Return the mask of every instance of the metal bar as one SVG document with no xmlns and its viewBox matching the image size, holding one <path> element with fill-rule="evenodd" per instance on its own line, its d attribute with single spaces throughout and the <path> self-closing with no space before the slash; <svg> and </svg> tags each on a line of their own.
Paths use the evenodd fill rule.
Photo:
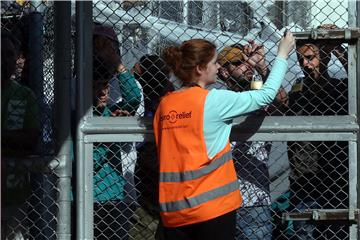
<svg viewBox="0 0 360 240">
<path fill-rule="evenodd" d="M 277 141 L 281 142 L 292 141 L 356 141 L 358 135 L 351 133 L 309 133 L 305 132 L 301 133 L 294 133 L 288 132 L 290 133 L 257 133 L 249 137 L 249 134 L 236 133 L 232 133 L 229 140 L 236 141 Z"/>
<path fill-rule="evenodd" d="M 349 114 L 357 117 L 357 122 L 359 126 L 359 116 L 360 110 L 359 101 L 360 101 L 358 92 L 360 88 L 360 79 L 358 71 L 360 68 L 360 42 L 358 38 L 357 45 L 348 45 L 348 69 L 349 91 L 348 95 L 349 103 Z M 359 183 L 359 164 L 356 163 L 359 157 L 360 147 L 360 142 L 359 138 L 360 134 L 358 131 L 358 136 L 357 141 L 349 142 L 349 209 L 351 213 L 351 210 L 359 207 L 359 193 L 357 187 Z M 349 27 L 358 27 L 359 29 L 360 24 L 359 13 L 360 7 L 360 3 L 357 1 L 348 1 L 348 11 Z M 360 236 L 360 223 L 359 221 L 360 217 L 359 213 L 357 217 L 358 220 L 357 225 L 350 226 L 349 239 L 358 239 Z M 356 216 L 348 216 L 350 218 Z"/>
<path fill-rule="evenodd" d="M 76 239 L 80 240 L 85 239 L 86 232 L 85 217 L 85 193 L 84 189 L 85 183 L 84 174 L 85 176 L 84 165 L 85 161 L 81 161 L 78 159 L 85 159 L 84 135 L 78 127 L 77 135 L 77 139 L 76 158 L 77 158 L 76 165 L 76 217 Z"/>
<path fill-rule="evenodd" d="M 360 29 L 355 27 L 348 27 L 350 28 L 340 29 L 329 30 L 321 29 L 312 29 L 311 31 L 297 32 L 293 32 L 294 37 L 298 40 L 305 40 L 309 39 L 316 40 L 337 40 L 345 42 L 352 42 L 352 40 L 356 40 L 360 38 Z"/>
<path fill-rule="evenodd" d="M 355 141 L 350 141 L 349 144 L 349 197 L 349 213 L 348 218 L 351 220 L 357 219 L 360 216 L 356 216 L 353 214 L 358 205 L 357 198 L 358 198 L 357 187 L 357 182 L 358 168 L 357 159 L 358 154 L 357 149 L 357 142 Z M 350 233 L 349 231 L 350 238 L 348 239 L 357 239 L 357 232 L 356 225 L 352 225 L 351 227 L 350 225 Z"/>
<path fill-rule="evenodd" d="M 358 125 L 360 126 L 360 94 L 358 94 L 360 90 L 360 75 L 357 71 L 356 83 L 357 83 L 356 87 L 356 91 L 357 95 L 355 99 L 356 99 L 356 104 L 355 104 L 357 111 L 357 115 L 356 113 Z M 358 216 L 358 220 L 357 225 L 356 227 L 352 226 L 350 230 L 351 235 L 351 239 L 355 239 L 360 238 L 360 213 Z M 353 7 L 355 10 L 352 15 L 357 27 L 360 27 L 360 18 L 359 14 L 360 10 L 360 2 L 356 0 L 356 6 Z M 356 69 L 360 70 L 360 42 L 358 39 L 357 44 L 357 53 L 356 57 L 357 61 L 357 65 Z M 358 132 L 357 145 L 356 151 L 357 151 L 355 159 L 359 159 L 360 151 L 360 132 Z M 357 164 L 357 179 L 356 183 L 358 187 L 360 183 L 360 164 Z M 359 209 L 360 203 L 360 195 L 359 188 L 357 188 L 356 194 L 357 196 L 357 206 Z M 352 2 L 350 6 L 354 6 Z M 357 227 L 357 232 L 356 230 Z"/>
<path fill-rule="evenodd" d="M 355 100 L 359 98 L 358 97 L 359 85 L 358 87 L 356 81 L 358 78 L 357 67 L 357 63 L 358 59 L 356 59 L 357 49 L 357 45 L 349 45 L 348 48 L 348 98 L 349 114 L 356 116 L 359 116 L 359 112 L 357 110 L 358 106 L 358 102 Z M 358 175 L 357 162 L 358 157 L 357 148 L 357 144 L 360 144 L 358 139 L 357 143 L 354 141 L 349 142 L 349 211 L 357 207 L 358 194 L 357 189 L 357 173 Z M 349 239 L 357 239 L 357 233 L 356 224 L 350 227 L 349 235 L 350 235 Z"/>
<path fill-rule="evenodd" d="M 271 134 L 278 133 L 301 133 L 305 132 L 314 133 L 324 133 L 345 132 L 349 132 L 353 133 L 359 131 L 359 127 L 354 116 L 307 116 L 287 117 L 283 116 L 279 117 L 272 116 L 263 118 L 255 117 L 242 117 L 236 118 L 233 122 L 233 131 L 244 133 L 252 133 L 255 129 L 257 133 L 266 133 L 270 132 Z M 138 118 L 134 117 L 118 118 L 108 118 L 94 117 L 86 120 L 86 121 L 82 128 L 83 133 L 88 134 L 114 134 L 137 133 L 149 134 L 152 133 L 152 120 L 149 118 Z M 332 125 L 328 125 L 330 121 Z"/>
<path fill-rule="evenodd" d="M 328 116 L 324 117 L 314 116 L 300 116 L 298 117 L 276 117 L 254 118 L 240 117 L 234 120 L 234 125 L 231 136 L 231 140 L 245 140 L 254 141 L 258 140 L 267 141 L 321 141 L 325 140 L 330 141 L 356 141 L 359 127 L 354 116 Z M 81 129 L 86 136 L 85 142 L 144 141 L 154 141 L 152 127 L 152 119 L 148 118 L 138 118 L 134 117 L 118 118 L 108 118 L 94 117 L 86 119 Z M 333 123 L 329 126 L 329 122 Z"/>
<path fill-rule="evenodd" d="M 116 142 L 154 142 L 154 138 L 153 134 L 146 134 L 148 135 L 142 134 L 137 134 L 133 133 L 135 134 L 93 134 L 87 135 L 83 138 L 85 143 L 89 143 L 104 142 L 102 143 L 109 142 L 107 143 Z"/>
<path fill-rule="evenodd" d="M 91 143 L 89 144 L 85 144 L 84 149 L 84 158 L 85 162 L 84 167 L 84 190 L 83 188 L 84 194 L 84 227 L 86 230 L 84 237 L 84 239 L 94 239 L 94 233 L 93 228 L 94 230 L 93 218 L 94 214 L 93 213 L 93 201 L 94 203 L 93 194 L 93 160 L 92 162 L 93 156 L 93 144 Z"/>
<path fill-rule="evenodd" d="M 356 218 L 357 218 L 359 214 L 359 210 L 357 209 L 351 210 L 352 212 L 351 214 L 355 216 L 355 218 L 353 219 L 349 219 L 348 217 L 350 213 L 349 209 L 314 209 L 310 210 L 307 210 L 303 212 L 299 213 L 283 213 L 282 217 L 283 221 L 338 221 L 342 221 L 351 223 L 356 222 Z"/>
<path fill-rule="evenodd" d="M 353 116 L 299 116 L 295 117 L 275 116 L 262 118 L 249 116 L 250 117 L 243 117 L 234 119 L 233 124 L 233 130 L 240 129 L 244 132 L 251 132 L 256 128 L 258 133 L 267 132 L 278 133 L 282 132 L 286 133 L 287 132 L 330 132 L 328 133 L 337 132 L 355 132 L 359 130 L 359 126 L 357 125 Z M 331 122 L 331 125 L 328 123 Z"/>
<path fill-rule="evenodd" d="M 348 100 L 349 110 L 349 115 L 353 115 L 354 116 L 356 115 L 358 102 L 356 101 L 358 93 L 357 83 L 358 75 L 357 61 L 359 61 L 357 58 L 357 46 L 355 45 L 349 45 L 348 48 L 348 96 L 349 102 Z"/>
<path fill-rule="evenodd" d="M 76 109 L 77 109 L 76 121 L 77 125 L 76 158 L 76 171 L 77 175 L 76 184 L 76 207 L 77 217 L 76 221 L 77 231 L 77 239 L 92 239 L 93 234 L 92 213 L 93 215 L 92 198 L 92 187 L 92 176 L 90 180 L 86 173 L 90 163 L 92 167 L 92 161 L 88 161 L 87 157 L 92 157 L 92 152 L 86 154 L 87 149 L 84 143 L 84 135 L 81 130 L 81 126 L 87 117 L 87 116 L 91 115 L 92 103 L 92 2 L 84 1 L 76 1 L 76 8 L 76 67 L 77 89 L 78 96 Z"/>
<path fill-rule="evenodd" d="M 43 58 L 44 54 L 43 53 L 43 17 L 42 13 L 37 11 L 34 7 L 33 10 L 29 15 L 28 38 L 27 46 L 26 47 L 27 51 L 27 55 L 28 71 L 27 76 L 29 76 L 28 81 L 29 86 L 33 91 L 36 97 L 39 109 L 42 109 L 39 116 L 41 124 L 46 123 L 50 116 L 51 116 L 49 108 L 46 103 L 46 97 L 44 93 L 44 89 Z M 41 138 L 41 152 L 47 152 L 45 148 L 46 148 L 44 138 Z M 44 133 L 46 128 L 42 128 L 42 133 Z"/>
<path fill-rule="evenodd" d="M 57 239 L 71 239 L 71 183 L 72 169 L 70 153 L 72 144 L 70 126 L 70 118 L 71 114 L 70 97 L 71 65 L 71 2 L 67 1 L 54 3 L 55 13 L 54 20 L 55 18 L 55 38 L 54 71 L 55 93 L 55 116 L 54 120 L 56 145 L 56 151 L 59 164 L 56 171 L 58 178 L 57 186 L 59 190 L 57 202 L 59 210 L 57 214 Z"/>
<path fill-rule="evenodd" d="M 78 11 L 76 15 L 77 37 L 76 43 L 77 47 L 76 62 L 76 69 L 77 85 L 76 92 L 78 93 L 77 106 L 77 114 L 78 120 L 83 117 L 92 115 L 92 68 L 93 70 L 92 61 L 92 53 L 93 55 L 92 46 L 92 3 L 85 1 L 83 2 L 76 2 L 76 10 Z"/>
<path fill-rule="evenodd" d="M 352 133 L 295 133 L 256 133 L 249 137 L 249 134 L 244 134 L 240 132 L 232 132 L 230 139 L 232 141 L 276 141 L 280 142 L 289 141 L 326 141 L 357 141 L 357 135 Z M 99 133 L 97 134 L 89 134 L 85 136 L 83 141 L 86 143 L 103 142 L 140 142 L 144 141 L 149 142 L 154 142 L 154 138 L 152 134 L 132 133 L 125 133 L 111 134 L 107 133 L 103 134 Z"/>
<path fill-rule="evenodd" d="M 95 117 L 87 119 L 81 130 L 86 134 L 109 133 L 113 134 L 122 133 L 152 133 L 152 124 L 150 118 L 146 118 L 143 120 L 139 118 L 134 117 L 118 118 L 111 118 Z"/>
<path fill-rule="evenodd" d="M 52 112 L 48 103 L 46 93 L 50 93 L 44 91 L 45 82 L 44 79 L 44 4 L 38 0 L 33 0 L 29 2 L 30 6 L 30 11 L 27 22 L 28 23 L 26 37 L 27 37 L 26 48 L 27 52 L 26 56 L 27 68 L 28 69 L 26 73 L 28 86 L 32 89 L 36 97 L 36 101 L 40 109 L 39 116 L 36 116 L 42 126 L 40 136 L 48 136 L 50 131 L 46 130 L 52 127 L 48 125 L 51 119 Z M 44 195 L 39 196 L 39 203 L 34 211 L 38 212 L 40 221 L 37 219 L 32 219 L 34 226 L 32 235 L 41 235 L 46 239 L 52 239 L 57 226 L 55 224 L 51 224 L 52 217 L 56 214 L 51 207 L 55 200 L 54 187 L 53 183 L 54 179 L 44 174 L 36 176 L 34 181 L 38 183 Z M 40 152 L 44 155 L 50 153 L 49 148 L 50 144 L 54 142 L 53 136 L 51 136 L 51 143 L 48 142 L 44 137 L 40 137 Z"/>
</svg>

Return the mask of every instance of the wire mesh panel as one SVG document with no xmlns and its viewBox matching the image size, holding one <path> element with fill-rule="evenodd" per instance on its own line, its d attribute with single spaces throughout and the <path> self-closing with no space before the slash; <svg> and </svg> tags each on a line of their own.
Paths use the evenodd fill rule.
<svg viewBox="0 0 360 240">
<path fill-rule="evenodd" d="M 348 223 L 339 221 L 336 224 L 307 221 L 295 221 L 279 223 L 280 213 L 285 211 L 296 212 L 310 211 L 313 209 L 347 209 L 349 202 L 349 185 L 348 146 L 348 142 L 311 141 L 313 142 L 286 142 L 286 148 L 280 145 L 275 143 L 278 147 L 272 149 L 272 158 L 269 163 L 272 181 L 271 185 L 273 197 L 272 209 L 274 216 L 274 229 L 273 236 L 280 239 L 294 238 L 301 239 L 315 239 L 348 238 L 349 234 Z M 285 158 L 287 152 L 288 158 Z"/>
<path fill-rule="evenodd" d="M 155 159 L 148 159 L 151 155 L 144 156 L 143 150 L 137 152 L 134 143 L 100 143 L 94 145 L 94 150 L 93 154 L 94 160 L 94 237 L 98 239 L 144 239 L 144 235 L 153 236 L 156 229 L 158 215 L 156 190 L 157 176 Z M 144 168 L 138 165 L 143 163 L 148 168 Z M 150 163 L 154 164 L 149 169 Z M 138 149 L 144 149 L 143 145 Z M 144 163 L 144 161 L 149 161 L 148 163 Z"/>
<path fill-rule="evenodd" d="M 56 232 L 55 232 L 57 221 L 56 216 L 57 206 L 55 201 L 57 190 L 55 183 L 57 178 L 55 174 L 46 170 L 47 166 L 44 166 L 44 159 L 39 157 L 32 157 L 19 159 L 3 158 L 7 161 L 2 163 L 3 179 L 7 181 L 3 184 L 2 204 L 2 235 L 4 239 L 29 239 L 33 238 L 40 239 L 56 239 Z"/>
<path fill-rule="evenodd" d="M 275 45 L 281 37 L 285 27 L 294 31 L 301 31 L 313 29 L 325 23 L 335 24 L 340 28 L 348 26 L 346 12 L 347 2 L 329 3 L 305 2 L 299 1 L 268 3 L 261 4 L 257 1 L 252 2 L 230 1 L 218 2 L 196 1 L 151 1 L 106 2 L 99 1 L 94 3 L 94 22 L 98 25 L 108 25 L 117 36 L 116 43 L 120 44 L 121 60 L 125 67 L 131 70 L 144 54 L 153 54 L 160 55 L 164 47 L 180 43 L 191 38 L 206 38 L 216 43 L 219 49 L 235 44 L 246 45 L 249 40 L 254 40 L 260 45 L 264 45 L 265 64 L 270 68 L 276 54 L 276 49 Z M 345 68 L 335 54 L 336 52 L 343 53 L 346 47 L 339 42 L 334 42 L 332 47 L 337 47 L 337 51 L 332 53 L 333 49 L 326 48 L 319 46 L 319 55 L 329 54 L 330 60 L 322 64 L 328 65 L 329 77 L 346 78 Z M 291 67 L 283 84 L 285 91 L 290 92 L 295 80 L 303 76 L 302 70 L 297 63 L 297 57 L 295 53 L 291 55 L 290 63 Z M 120 93 L 116 89 L 116 82 L 112 81 L 110 89 L 110 104 L 118 101 Z M 328 9 L 327 14 L 321 14 L 321 9 Z M 179 83 L 173 79 L 176 88 Z M 300 17 L 304 15 L 310 16 L 308 18 Z M 328 70 L 322 69 L 322 73 Z"/>
<path fill-rule="evenodd" d="M 209 87 L 239 91 L 255 89 L 264 83 L 272 67 L 276 54 L 277 44 L 286 29 L 296 32 L 302 32 L 314 29 L 330 30 L 348 27 L 348 2 L 286 1 L 265 2 L 253 1 L 129 1 L 117 2 L 97 1 L 93 3 L 94 37 L 94 89 L 94 115 L 110 117 L 115 116 L 153 116 L 161 96 L 182 86 L 179 80 L 170 74 L 161 57 L 163 49 L 170 45 L 175 45 L 192 38 L 205 38 L 215 43 L 219 51 L 218 61 L 227 75 L 220 74 L 215 85 Z M 347 221 L 335 226 L 331 221 L 325 224 L 309 221 L 283 221 L 282 214 L 288 212 L 300 213 L 305 210 L 320 209 L 349 209 L 349 168 L 348 141 L 329 141 L 325 138 L 320 140 L 291 142 L 232 140 L 233 157 L 244 202 L 237 215 L 237 239 L 345 239 L 350 236 Z M 146 141 L 142 143 L 94 143 L 94 226 L 95 237 L 112 239 L 115 235 L 124 239 L 162 239 L 157 202 L 158 179 L 155 143 Z M 297 41 L 297 49 L 288 57 L 289 68 L 282 86 L 273 103 L 253 114 L 258 117 L 275 116 L 341 116 L 349 114 L 347 49 L 349 44 L 341 40 L 327 40 Z M 100 67 L 107 64 L 104 57 L 109 45 L 113 50 L 111 64 L 115 64 L 109 76 L 102 78 L 107 70 Z M 103 202 L 95 199 L 103 194 L 108 194 L 116 188 L 115 200 L 108 199 Z M 111 40 L 106 48 L 96 46 L 99 36 Z M 255 62 L 248 64 L 240 55 L 245 54 Z M 109 171 L 99 178 L 99 171 L 108 167 Z M 125 186 L 132 186 L 135 194 L 129 194 Z M 112 177 L 117 178 L 106 185 L 107 179 Z M 125 200 L 128 195 L 132 197 L 130 203 Z M 117 228 L 111 230 L 111 226 L 116 223 Z M 258 49 L 251 52 L 249 48 Z"/>
<path fill-rule="evenodd" d="M 1 95 L 2 109 L 2 198 L 2 239 L 56 239 L 56 213 L 57 209 L 56 198 L 58 190 L 56 186 L 57 177 L 55 173 L 47 167 L 48 162 L 52 159 L 54 139 L 52 125 L 53 103 L 54 99 L 53 62 L 53 38 L 48 37 L 53 30 L 51 7 L 51 3 L 20 1 L 1 1 L 2 61 Z"/>
<path fill-rule="evenodd" d="M 300 213 L 317 209 L 347 209 L 349 201 L 348 143 L 324 141 L 300 142 L 234 141 L 232 143 L 233 158 L 239 181 L 239 185 L 244 201 L 242 207 L 238 210 L 236 226 L 238 239 L 245 239 L 256 236 L 272 239 L 298 239 L 311 238 L 315 239 L 348 238 L 349 234 L 349 225 L 348 221 L 324 222 L 314 222 L 309 220 L 297 221 L 282 221 L 282 215 L 287 212 Z M 159 175 L 155 144 L 151 142 L 139 142 L 135 143 L 94 143 L 94 238 L 155 239 L 163 239 L 162 226 L 159 222 L 158 193 L 158 181 Z"/>
<path fill-rule="evenodd" d="M 232 147 L 235 166 L 239 177 L 240 189 L 244 199 L 243 205 L 238 211 L 237 227 L 239 239 L 244 239 L 249 236 L 262 236 L 262 238 L 283 239 L 301 239 L 312 236 L 316 239 L 347 238 L 349 233 L 347 222 L 337 222 L 333 224 L 316 223 L 309 221 L 298 221 L 282 222 L 282 212 L 299 212 L 317 209 L 342 209 L 348 207 L 348 147 L 347 142 L 308 142 L 313 150 L 308 150 L 309 146 L 294 150 L 293 142 L 268 142 L 258 141 L 248 142 L 232 141 Z M 159 225 L 159 211 L 157 203 L 158 171 L 158 166 L 155 154 L 156 150 L 153 142 L 136 143 L 136 151 L 129 152 L 128 144 L 103 143 L 94 145 L 94 187 L 95 201 L 102 195 L 110 195 L 117 191 L 112 201 L 95 202 L 94 218 L 95 237 L 111 238 L 117 235 L 134 239 L 157 239 L 162 237 L 161 224 Z M 131 191 L 127 188 L 124 179 L 129 171 L 134 177 L 136 195 L 129 196 Z M 309 158 L 300 164 L 290 155 L 305 153 L 313 153 L 317 157 Z M 101 172 L 106 172 L 105 177 L 99 178 Z M 102 155 L 101 161 L 97 160 Z"/>
<path fill-rule="evenodd" d="M 156 151 L 154 143 L 146 142 L 138 142 L 136 143 L 96 143 L 93 150 L 94 164 L 94 238 L 99 239 L 153 239 L 161 237 L 161 226 L 158 225 L 159 221 L 158 194 L 158 165 L 155 153 Z"/>
</svg>

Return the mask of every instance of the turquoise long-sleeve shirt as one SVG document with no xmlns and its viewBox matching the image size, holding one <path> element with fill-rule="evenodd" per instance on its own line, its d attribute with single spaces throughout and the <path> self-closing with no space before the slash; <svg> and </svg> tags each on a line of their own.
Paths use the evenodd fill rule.
<svg viewBox="0 0 360 240">
<path fill-rule="evenodd" d="M 261 89 L 257 90 L 238 92 L 227 90 L 222 90 L 212 89 L 208 94 L 205 101 L 204 120 L 204 133 L 208 157 L 212 158 L 225 147 L 229 139 L 233 119 L 241 115 L 254 111 L 271 103 L 275 97 L 280 87 L 287 70 L 287 62 L 284 58 L 277 57 L 267 80 Z"/>
<path fill-rule="evenodd" d="M 108 145 L 100 143 L 95 146 L 93 153 L 94 169 L 93 191 L 94 195 L 94 202 L 99 202 L 114 201 L 123 200 L 125 197 L 125 192 L 124 188 L 126 181 L 122 175 L 121 160 L 120 152 L 120 148 L 119 144 L 115 143 Z M 105 107 L 102 111 L 94 111 L 94 115 L 99 115 L 103 117 L 111 117 L 111 112 L 109 108 Z"/>
<path fill-rule="evenodd" d="M 137 110 L 141 102 L 141 92 L 140 88 L 139 88 L 136 83 L 135 78 L 128 70 L 124 72 L 117 75 L 117 79 L 119 84 L 119 93 L 120 91 L 123 100 L 117 103 L 113 106 L 110 108 L 118 108 L 122 110 L 126 110 L 131 113 Z"/>
</svg>

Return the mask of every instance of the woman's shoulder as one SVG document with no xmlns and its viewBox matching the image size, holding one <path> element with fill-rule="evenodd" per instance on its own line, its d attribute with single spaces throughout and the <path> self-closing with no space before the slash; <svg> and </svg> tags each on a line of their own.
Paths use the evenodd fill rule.
<svg viewBox="0 0 360 240">
<path fill-rule="evenodd" d="M 236 93 L 236 92 L 230 90 L 224 89 L 212 89 L 208 91 L 208 98 L 227 98 L 238 95 Z"/>
<path fill-rule="evenodd" d="M 206 97 L 206 105 L 211 108 L 222 108 L 226 106 L 230 103 L 233 103 L 238 96 L 236 95 L 239 95 L 235 92 L 230 90 L 222 89 L 211 89 L 208 93 Z"/>
</svg>

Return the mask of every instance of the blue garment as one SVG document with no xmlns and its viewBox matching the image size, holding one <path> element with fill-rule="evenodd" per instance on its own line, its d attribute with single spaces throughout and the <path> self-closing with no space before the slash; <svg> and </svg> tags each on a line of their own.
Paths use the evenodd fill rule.
<svg viewBox="0 0 360 240">
<path fill-rule="evenodd" d="M 267 80 L 261 89 L 242 92 L 237 92 L 226 90 L 220 90 L 214 89 L 210 90 L 205 102 L 204 119 L 204 134 L 206 143 L 207 151 L 209 158 L 213 157 L 224 148 L 229 139 L 229 137 L 232 125 L 232 119 L 239 116 L 261 108 L 271 103 L 276 95 L 287 70 L 287 62 L 284 58 L 277 57 Z"/>
<path fill-rule="evenodd" d="M 121 200 L 125 198 L 124 186 L 126 182 L 122 174 L 121 159 L 120 152 L 120 148 L 119 144 L 114 144 L 109 145 L 102 143 L 97 145 L 94 144 L 93 158 L 94 162 L 94 185 L 93 189 L 94 193 L 94 202 L 100 202 Z M 101 116 L 106 117 L 112 116 L 111 115 L 110 109 L 106 107 L 100 111 L 102 112 Z M 94 111 L 94 114 L 99 112 L 99 108 Z"/>
</svg>

